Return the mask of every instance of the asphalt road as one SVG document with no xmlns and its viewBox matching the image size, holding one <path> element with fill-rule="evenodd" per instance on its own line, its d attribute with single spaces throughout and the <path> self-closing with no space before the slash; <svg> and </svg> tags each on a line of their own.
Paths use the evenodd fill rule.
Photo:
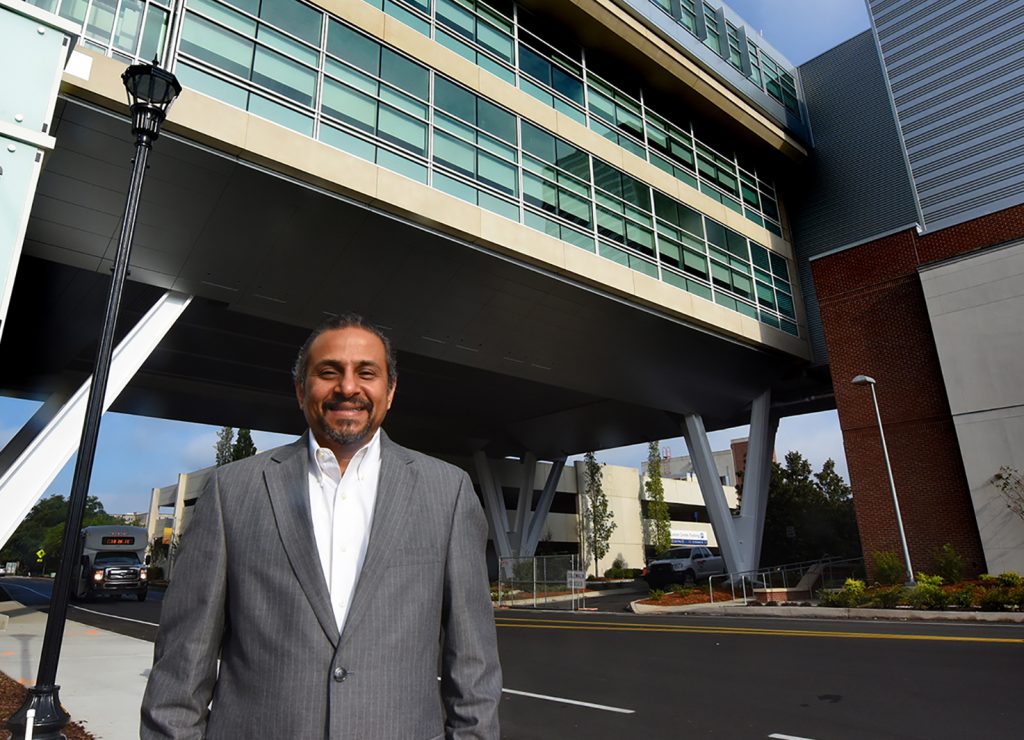
<svg viewBox="0 0 1024 740">
<path fill-rule="evenodd" d="M 985 738 L 1024 738 L 1024 708 L 1018 694 L 1024 670 L 1024 626 L 1005 625 L 776 619 L 750 617 L 638 616 L 620 611 L 626 597 L 608 598 L 605 612 L 568 613 L 564 611 L 502 610 L 496 613 L 505 687 L 501 711 L 504 740 L 663 738 L 804 738 L 822 740 Z M 152 640 L 159 615 L 159 594 L 151 591 L 151 601 L 98 602 L 73 606 L 70 619 Z M 44 605 L 49 582 L 35 579 L 3 579 L 12 596 L 25 603 Z"/>
</svg>

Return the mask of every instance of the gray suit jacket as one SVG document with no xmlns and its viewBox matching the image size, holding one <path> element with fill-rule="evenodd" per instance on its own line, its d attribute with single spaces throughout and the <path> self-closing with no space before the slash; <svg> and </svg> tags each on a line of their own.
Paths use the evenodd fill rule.
<svg viewBox="0 0 1024 740">
<path fill-rule="evenodd" d="M 498 739 L 497 708 L 502 684 L 485 563 L 486 524 L 467 474 L 455 467 L 396 445 L 382 434 L 380 479 L 368 546 L 343 633 L 338 632 L 312 529 L 308 495 L 308 449 L 305 435 L 294 443 L 218 469 L 197 504 L 175 564 L 173 580 L 164 599 L 153 667 L 143 701 L 141 738 L 319 738 L 365 740 Z"/>
</svg>

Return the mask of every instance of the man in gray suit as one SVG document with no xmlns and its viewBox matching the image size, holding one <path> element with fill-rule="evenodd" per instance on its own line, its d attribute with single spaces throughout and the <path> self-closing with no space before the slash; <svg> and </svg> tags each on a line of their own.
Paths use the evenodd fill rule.
<svg viewBox="0 0 1024 740">
<path fill-rule="evenodd" d="M 302 348 L 293 373 L 297 398 L 310 430 L 295 443 L 217 469 L 197 504 L 175 564 L 174 578 L 164 600 L 154 662 L 142 706 L 141 738 L 424 740 L 446 738 L 461 740 L 499 738 L 497 710 L 502 685 L 484 555 L 487 526 L 467 474 L 455 467 L 396 445 L 379 429 L 395 394 L 396 367 L 388 338 L 361 317 L 347 314 L 316 329 Z"/>
</svg>

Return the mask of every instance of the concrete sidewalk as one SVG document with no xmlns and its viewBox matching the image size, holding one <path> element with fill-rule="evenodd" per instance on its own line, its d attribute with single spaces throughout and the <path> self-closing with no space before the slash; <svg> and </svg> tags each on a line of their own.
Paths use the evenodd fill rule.
<svg viewBox="0 0 1024 740">
<path fill-rule="evenodd" d="M 66 624 L 57 678 L 61 702 L 72 719 L 101 740 L 133 740 L 139 738 L 139 709 L 153 657 L 153 643 L 103 630 L 69 620 Z M 28 687 L 35 684 L 47 614 L 14 601 L 0 602 L 0 615 L 9 617 L 6 629 L 0 632 L 0 671 Z"/>
</svg>

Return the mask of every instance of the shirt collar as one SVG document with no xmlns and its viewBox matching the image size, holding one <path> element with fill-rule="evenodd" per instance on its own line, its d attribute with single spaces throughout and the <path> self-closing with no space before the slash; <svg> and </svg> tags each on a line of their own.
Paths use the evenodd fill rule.
<svg viewBox="0 0 1024 740">
<path fill-rule="evenodd" d="M 310 468 L 321 482 L 325 476 L 336 482 L 341 478 L 340 469 L 334 452 L 328 448 L 320 447 L 311 429 L 308 435 L 308 444 Z M 362 475 L 380 462 L 380 439 L 381 431 L 379 427 L 368 443 L 357 451 L 350 462 L 349 467 L 354 469 L 358 476 L 362 479 Z"/>
</svg>

